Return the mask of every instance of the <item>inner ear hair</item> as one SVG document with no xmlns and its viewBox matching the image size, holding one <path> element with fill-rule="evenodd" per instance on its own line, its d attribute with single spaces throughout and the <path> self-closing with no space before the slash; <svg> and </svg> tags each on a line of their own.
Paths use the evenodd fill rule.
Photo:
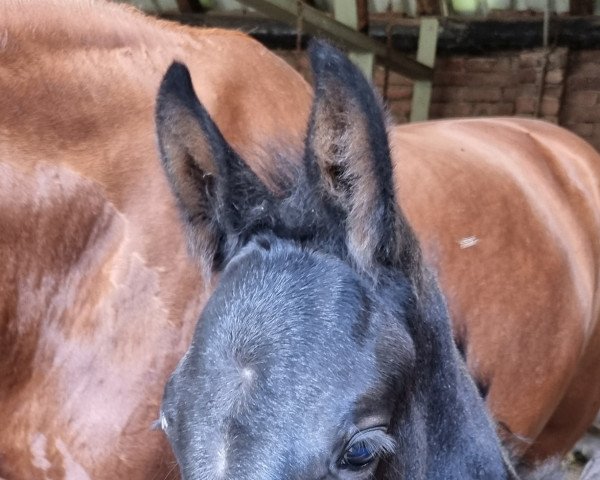
<svg viewBox="0 0 600 480">
<path fill-rule="evenodd" d="M 407 258 L 410 264 L 415 257 L 409 250 L 416 248 L 416 242 L 412 241 L 412 232 L 395 201 L 393 174 L 387 131 L 387 118 L 377 94 L 361 72 L 340 52 L 324 42 L 314 42 L 310 48 L 311 60 L 315 81 L 315 94 L 307 138 L 307 167 L 308 177 L 314 185 L 319 185 L 322 198 L 338 212 L 342 228 L 346 229 L 346 241 L 348 252 L 356 265 L 366 272 L 377 272 L 377 265 L 391 265 L 402 268 Z"/>
</svg>

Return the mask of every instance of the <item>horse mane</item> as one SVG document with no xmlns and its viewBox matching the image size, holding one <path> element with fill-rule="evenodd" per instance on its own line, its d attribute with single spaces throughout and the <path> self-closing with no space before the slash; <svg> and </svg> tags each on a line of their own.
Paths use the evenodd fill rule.
<svg viewBox="0 0 600 480">
<path fill-rule="evenodd" d="M 169 37 L 183 30 L 189 35 L 191 29 L 174 23 L 157 19 L 143 14 L 132 6 L 95 0 L 6 0 L 0 3 L 0 52 L 4 53 L 30 45 L 38 49 L 50 50 L 89 49 L 115 49 L 129 47 L 137 47 L 148 49 L 159 46 Z M 203 36 L 220 35 L 243 36 L 241 32 L 216 29 L 196 29 L 195 35 Z M 83 23 L 81 17 L 87 19 Z M 162 35 L 156 35 L 159 30 Z M 30 15 L 35 11 L 37 15 Z M 173 40 L 178 40 L 174 35 Z"/>
</svg>

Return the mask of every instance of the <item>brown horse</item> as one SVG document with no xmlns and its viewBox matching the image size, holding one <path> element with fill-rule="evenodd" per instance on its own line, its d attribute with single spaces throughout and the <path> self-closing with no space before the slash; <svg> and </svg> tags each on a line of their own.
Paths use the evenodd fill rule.
<svg viewBox="0 0 600 480">
<path fill-rule="evenodd" d="M 594 419 L 600 405 L 600 326 L 599 317 L 600 219 L 600 157 L 594 149 L 574 135 L 551 124 L 523 119 L 462 119 L 410 125 L 395 129 L 392 135 L 394 156 L 397 160 L 396 179 L 399 199 L 418 235 L 429 263 L 436 268 L 450 308 L 456 334 L 464 340 L 469 368 L 475 378 L 489 386 L 488 403 L 508 444 L 533 460 L 567 452 Z"/>
<path fill-rule="evenodd" d="M 0 215 L 0 433 L 0 478 L 11 480 L 38 479 L 132 479 L 164 478 L 173 468 L 169 451 L 160 433 L 149 428 L 156 419 L 165 379 L 185 350 L 201 306 L 205 282 L 187 255 L 179 221 L 156 153 L 153 116 L 154 100 L 162 75 L 175 57 L 191 66 L 200 96 L 208 104 L 235 148 L 250 156 L 258 170 L 274 146 L 300 149 L 311 96 L 310 87 L 283 61 L 241 33 L 216 30 L 195 30 L 153 20 L 125 7 L 96 2 L 0 2 Z"/>
<path fill-rule="evenodd" d="M 230 143 L 266 182 L 277 154 L 300 153 L 311 99 L 310 89 L 289 66 L 244 35 L 216 30 L 194 30 L 152 20 L 124 7 L 108 4 L 38 2 L 9 3 L 0 4 L 0 175 L 0 345 L 0 476 L 6 480 L 48 478 L 161 478 L 176 468 L 161 434 L 148 428 L 156 417 L 165 379 L 186 349 L 209 284 L 187 257 L 181 226 L 154 148 L 153 102 L 162 75 L 174 58 L 189 65 L 198 95 Z M 597 324 L 598 212 L 599 155 L 577 137 L 549 125 L 521 120 L 461 121 L 416 124 L 395 129 L 392 136 L 397 186 L 403 208 L 418 234 L 429 262 L 437 269 L 473 374 L 489 386 L 489 406 L 508 432 L 506 440 L 535 459 L 567 451 L 598 410 L 599 333 Z"/>
</svg>

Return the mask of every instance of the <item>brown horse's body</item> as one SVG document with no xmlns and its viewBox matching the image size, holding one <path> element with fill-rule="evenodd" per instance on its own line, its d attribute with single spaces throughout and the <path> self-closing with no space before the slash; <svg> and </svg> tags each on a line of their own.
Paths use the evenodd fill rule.
<svg viewBox="0 0 600 480">
<path fill-rule="evenodd" d="M 175 468 L 161 433 L 149 429 L 156 418 L 165 380 L 185 350 L 200 310 L 205 286 L 194 262 L 188 259 L 179 221 L 155 148 L 154 101 L 162 75 L 174 58 L 186 62 L 192 70 L 199 95 L 212 111 L 228 139 L 255 163 L 278 142 L 299 150 L 311 96 L 310 88 L 287 64 L 244 35 L 235 32 L 189 29 L 154 21 L 122 6 L 84 1 L 72 3 L 46 1 L 22 3 L 0 3 L 0 148 L 0 418 L 0 478 L 11 480 L 60 479 L 162 479 Z"/>
<path fill-rule="evenodd" d="M 469 368 L 476 378 L 490 385 L 489 404 L 495 418 L 516 435 L 503 432 L 508 444 L 521 453 L 536 441 L 527 454 L 535 458 L 566 452 L 594 419 L 600 405 L 600 282 L 600 156 L 588 144 L 569 132 L 543 122 L 520 119 L 462 119 L 410 125 L 396 129 L 392 137 L 400 201 L 420 239 L 428 261 L 437 269 L 458 337 L 465 339 Z"/>
<path fill-rule="evenodd" d="M 39 2 L 0 5 L 0 152 L 0 434 L 0 479 L 161 479 L 175 468 L 161 434 L 152 430 L 165 380 L 186 348 L 204 298 L 205 283 L 186 254 L 181 227 L 157 157 L 153 121 L 154 98 L 162 74 L 174 58 L 190 66 L 197 93 L 230 142 L 262 177 L 267 177 L 274 151 L 299 152 L 311 97 L 310 89 L 291 68 L 247 37 L 232 32 L 193 30 L 151 20 L 116 5 Z M 489 383 L 492 412 L 514 432 L 535 439 L 538 456 L 568 449 L 598 410 L 600 358 L 597 290 L 600 157 L 579 139 L 550 125 L 522 120 L 472 120 L 413 125 L 397 129 L 393 134 L 400 199 L 441 279 L 460 334 L 467 340 L 470 369 Z"/>
</svg>

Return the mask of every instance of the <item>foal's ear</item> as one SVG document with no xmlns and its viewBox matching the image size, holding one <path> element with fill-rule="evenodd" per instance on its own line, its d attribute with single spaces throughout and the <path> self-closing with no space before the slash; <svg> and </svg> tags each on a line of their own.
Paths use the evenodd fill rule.
<svg viewBox="0 0 600 480">
<path fill-rule="evenodd" d="M 326 202 L 338 211 L 346 231 L 346 241 L 349 253 L 359 267 L 369 270 L 375 265 L 387 265 L 407 269 L 414 265 L 416 245 L 411 230 L 395 202 L 392 165 L 390 155 L 385 117 L 379 98 L 361 72 L 341 52 L 324 42 L 313 42 L 310 48 L 310 57 L 315 83 L 315 94 L 307 139 L 306 161 L 309 181 L 318 186 Z"/>
<path fill-rule="evenodd" d="M 187 230 L 188 242 L 193 254 L 213 270 L 219 270 L 230 253 L 226 249 L 231 249 L 253 216 L 252 211 L 264 210 L 264 203 L 270 201 L 272 197 L 268 190 L 229 145 L 208 113 L 196 97 L 188 69 L 183 64 L 173 63 L 163 78 L 159 91 L 156 108 L 156 124 L 161 160 Z"/>
</svg>

